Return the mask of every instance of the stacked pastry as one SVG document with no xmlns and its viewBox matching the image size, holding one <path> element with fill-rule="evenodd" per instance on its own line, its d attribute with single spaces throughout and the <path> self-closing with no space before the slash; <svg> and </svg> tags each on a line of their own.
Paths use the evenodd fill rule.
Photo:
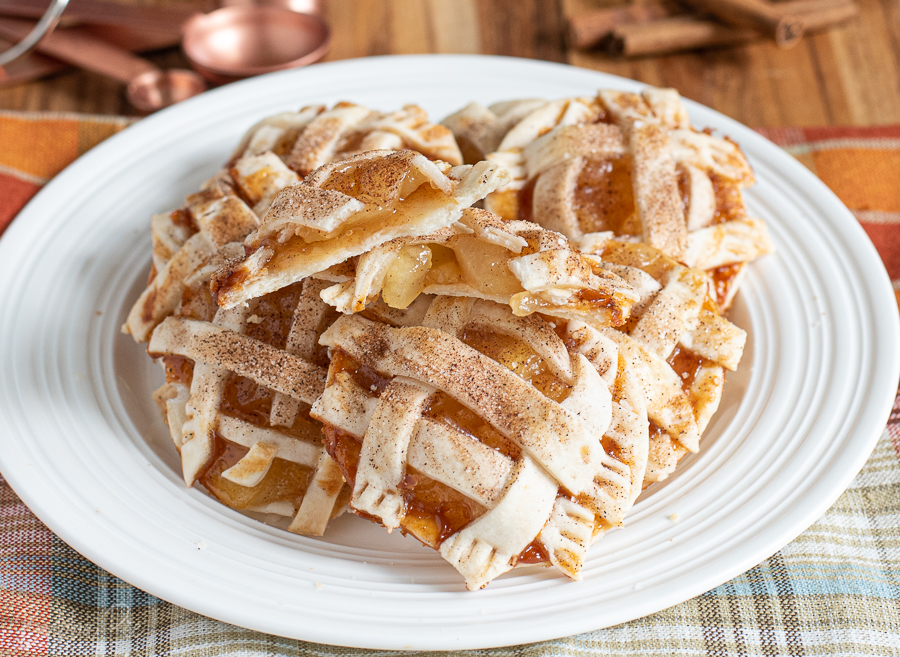
<svg viewBox="0 0 900 657">
<path fill-rule="evenodd" d="M 388 115 L 348 103 L 277 115 L 251 128 L 224 169 L 178 210 L 152 218 L 153 266 L 148 287 L 134 305 L 124 328 L 165 367 L 166 382 L 155 394 L 181 458 L 186 485 L 199 484 L 230 508 L 289 518 L 289 530 L 317 536 L 345 508 L 433 547 L 476 589 L 519 564 L 544 563 L 577 580 L 590 545 L 622 521 L 644 486 L 669 476 L 685 453 L 698 450 L 701 435 L 720 400 L 725 372 L 739 362 L 746 334 L 723 317 L 745 263 L 770 249 L 763 224 L 746 216 L 739 193 L 753 175 L 735 144 L 691 129 L 677 93 L 656 89 L 642 96 L 603 91 L 596 98 L 505 103 L 488 109 L 472 104 L 436 126 L 414 105 Z"/>
</svg>

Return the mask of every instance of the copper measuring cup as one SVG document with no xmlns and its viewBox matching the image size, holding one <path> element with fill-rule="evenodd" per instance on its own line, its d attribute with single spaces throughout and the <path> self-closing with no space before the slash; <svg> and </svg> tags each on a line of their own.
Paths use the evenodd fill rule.
<svg viewBox="0 0 900 657">
<path fill-rule="evenodd" d="M 196 14 L 183 25 L 183 51 L 194 69 L 214 83 L 223 83 L 270 72 L 307 65 L 319 60 L 328 52 L 331 36 L 327 25 L 317 14 L 320 3 L 300 0 L 281 1 L 262 4 L 239 4 L 222 8 L 207 14 Z M 303 12 L 296 11 L 301 7 L 307 11 Z"/>
</svg>

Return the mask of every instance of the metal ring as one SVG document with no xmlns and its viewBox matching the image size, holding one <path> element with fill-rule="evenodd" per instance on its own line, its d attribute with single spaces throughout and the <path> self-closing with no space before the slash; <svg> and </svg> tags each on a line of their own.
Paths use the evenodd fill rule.
<svg viewBox="0 0 900 657">
<path fill-rule="evenodd" d="M 40 41 L 54 29 L 67 5 L 70 0 L 53 0 L 41 19 L 27 36 L 18 43 L 0 54 L 0 66 L 4 66 L 9 63 L 28 53 L 37 46 Z"/>
</svg>

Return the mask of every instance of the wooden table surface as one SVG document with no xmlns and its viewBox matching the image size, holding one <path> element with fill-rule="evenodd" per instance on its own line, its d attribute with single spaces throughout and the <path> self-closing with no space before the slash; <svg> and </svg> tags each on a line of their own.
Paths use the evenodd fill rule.
<svg viewBox="0 0 900 657">
<path fill-rule="evenodd" d="M 741 47 L 667 56 L 630 59 L 614 58 L 567 48 L 565 30 L 568 17 L 590 8 L 622 4 L 608 0 L 326 0 L 326 17 L 333 30 L 333 44 L 326 61 L 374 55 L 420 53 L 479 53 L 515 56 L 561 62 L 620 75 L 656 85 L 676 87 L 684 95 L 752 126 L 866 125 L 900 123 L 900 0 L 860 0 L 861 12 L 856 20 L 827 32 L 805 37 L 796 47 L 785 51 L 766 41 Z M 103 114 L 135 114 L 124 99 L 123 85 L 93 73 L 76 70 L 39 81 L 0 88 L 0 109 L 70 111 Z M 148 55 L 163 67 L 187 66 L 180 52 L 175 48 Z M 130 0 L 153 5 L 155 0 Z"/>
</svg>

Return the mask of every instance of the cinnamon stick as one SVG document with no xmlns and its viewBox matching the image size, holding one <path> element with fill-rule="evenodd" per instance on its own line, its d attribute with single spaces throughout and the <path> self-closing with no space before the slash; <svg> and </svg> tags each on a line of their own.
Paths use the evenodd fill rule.
<svg viewBox="0 0 900 657">
<path fill-rule="evenodd" d="M 618 27 L 603 40 L 602 47 L 608 53 L 614 55 L 632 56 L 664 54 L 709 47 L 738 45 L 758 39 L 759 35 L 756 31 L 746 28 L 734 28 L 717 22 L 684 15 L 640 23 L 625 24 Z"/>
<path fill-rule="evenodd" d="M 571 46 L 578 49 L 588 49 L 598 46 L 603 39 L 618 27 L 629 24 L 642 23 L 671 16 L 671 12 L 660 5 L 655 5 L 632 4 L 627 6 L 600 9 L 586 12 L 571 17 L 568 28 L 568 39 Z"/>
<path fill-rule="evenodd" d="M 711 19 L 685 14 L 679 14 L 660 19 L 619 25 L 601 40 L 600 47 L 610 54 L 628 56 L 657 55 L 703 48 L 741 45 L 761 38 L 758 32 L 749 28 L 735 28 Z M 816 31 L 828 28 L 855 17 L 859 12 L 859 6 L 851 0 L 790 0 L 778 5 L 799 16 L 807 26 L 807 31 Z"/>
<path fill-rule="evenodd" d="M 859 5 L 853 0 L 790 0 L 776 5 L 782 11 L 801 16 L 806 32 L 820 31 L 854 18 L 859 14 Z"/>
<path fill-rule="evenodd" d="M 800 15 L 762 0 L 682 0 L 695 9 L 712 15 L 728 25 L 739 28 L 750 28 L 774 40 L 781 47 L 786 48 L 796 44 L 802 35 L 806 27 Z"/>
</svg>

